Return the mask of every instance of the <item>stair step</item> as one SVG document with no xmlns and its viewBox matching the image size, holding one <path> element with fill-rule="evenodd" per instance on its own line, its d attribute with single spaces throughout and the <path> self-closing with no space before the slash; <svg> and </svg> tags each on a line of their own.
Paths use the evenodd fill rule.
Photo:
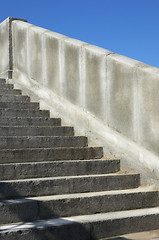
<svg viewBox="0 0 159 240">
<path fill-rule="evenodd" d="M 144 208 L 155 207 L 159 204 L 159 195 L 158 191 L 151 190 L 140 188 L 136 189 L 122 190 L 85 193 L 80 193 L 50 196 L 33 197 L 28 199 L 12 199 L 8 200 L 0 201 L 0 213 L 1 211 L 0 220 L 0 224 L 11 223 L 25 221 L 32 221 L 40 219 L 45 219 L 61 217 L 65 217 L 83 215 L 87 215 L 99 213 L 104 213 L 113 211 L 121 211 Z"/>
<path fill-rule="evenodd" d="M 0 102 L 18 102 L 16 101 L 24 102 L 22 101 L 26 102 L 30 102 L 30 97 L 29 96 L 21 95 L 5 95 L 1 94 L 0 97 Z"/>
<path fill-rule="evenodd" d="M 0 83 L 2 84 L 6 84 L 6 79 L 2 78 L 0 78 Z"/>
<path fill-rule="evenodd" d="M 61 126 L 61 119 L 59 118 L 55 118 L 39 117 L 0 117 L 0 126 Z"/>
<path fill-rule="evenodd" d="M 13 89 L 14 85 L 12 84 L 0 83 L 0 89 Z"/>
<path fill-rule="evenodd" d="M 26 109 L 12 109 L 6 108 L 8 109 L 0 109 L 0 117 L 11 117 L 9 118 L 16 117 L 27 117 L 25 118 L 30 117 L 49 117 L 50 115 L 49 111 L 47 110 L 40 110 L 28 109 L 30 110 Z"/>
<path fill-rule="evenodd" d="M 88 144 L 87 138 L 83 136 L 28 136 L 14 136 L 12 137 L 0 137 L 0 148 L 5 149 L 11 149 L 30 148 L 43 148 L 62 147 L 86 147 Z M 50 131 L 51 133 L 52 128 L 53 127 L 48 127 L 51 129 Z"/>
<path fill-rule="evenodd" d="M 0 109 L 4 108 L 15 109 L 39 109 L 39 103 L 35 102 L 0 102 Z"/>
<path fill-rule="evenodd" d="M 91 240 L 119 235 L 135 231 L 141 231 L 158 228 L 159 210 L 159 191 L 140 187 L 140 175 L 136 173 L 128 173 L 120 172 L 120 159 L 101 159 L 103 156 L 103 147 L 88 147 L 88 142 L 87 137 L 81 136 L 74 136 L 74 127 L 61 126 L 61 119 L 57 118 L 49 118 L 50 114 L 48 110 L 39 110 L 39 103 L 30 102 L 30 97 L 21 95 L 21 90 L 15 90 L 13 84 L 7 84 L 4 79 L 0 79 L 0 187 L 0 225 L 0 239 L 3 240 L 50 240 L 71 240 Z M 17 224 L 8 224 L 18 222 Z M 43 220 L 50 218 L 50 220 Z"/>
<path fill-rule="evenodd" d="M 91 192 L 104 191 L 122 189 L 127 189 L 139 187 L 140 182 L 140 178 L 139 174 L 132 173 L 126 174 L 120 174 L 115 173 L 111 174 L 93 175 L 71 176 L 60 177 L 42 178 L 31 179 L 13 180 L 9 180 L 0 182 L 0 199 L 29 197 L 34 196 L 39 196 L 69 194 L 74 193 Z"/>
<path fill-rule="evenodd" d="M 47 239 L 48 240 L 56 239 L 63 240 L 68 240 L 72 239 L 77 240 L 92 240 L 109 237 L 120 235 L 127 233 L 139 232 L 147 230 L 153 230 L 158 229 L 159 215 L 159 208 L 155 207 L 157 208 L 152 208 L 132 210 L 126 211 L 107 213 L 88 215 L 70 217 L 54 219 L 50 219 L 45 221 L 38 221 L 25 223 L 21 222 L 16 224 L 12 224 L 2 225 L 0 228 L 0 236 L 1 240 L 6 240 L 6 235 L 8 240 L 21 240 L 28 239 L 39 240 L 39 239 L 43 240 Z"/>
<path fill-rule="evenodd" d="M 0 164 L 0 180 L 10 180 L 10 179 L 14 180 L 18 179 L 37 178 L 48 177 L 69 176 L 73 175 L 77 176 L 79 175 L 98 174 L 102 174 L 118 172 L 120 169 L 120 160 L 118 159 L 104 159 L 100 160 L 96 159 L 93 159 L 89 160 L 70 160 L 58 161 L 36 162 L 26 163 L 28 162 L 22 163 L 21 163 Z"/>
<path fill-rule="evenodd" d="M 72 136 L 74 135 L 74 131 L 73 127 L 61 126 L 24 126 L 0 126 L 0 129 L 1 137 L 4 136 L 30 136 L 28 137 L 33 136 Z"/>
<path fill-rule="evenodd" d="M 74 160 L 79 159 L 77 160 L 87 159 L 102 158 L 103 154 L 103 148 L 101 147 L 62 147 L 57 148 L 44 148 L 38 149 L 40 148 L 20 149 L 0 149 L 0 163 L 23 162 L 35 162 L 53 160 Z"/>
<path fill-rule="evenodd" d="M 21 95 L 22 93 L 22 91 L 18 89 L 1 89 L 0 87 L 0 95 Z"/>
</svg>

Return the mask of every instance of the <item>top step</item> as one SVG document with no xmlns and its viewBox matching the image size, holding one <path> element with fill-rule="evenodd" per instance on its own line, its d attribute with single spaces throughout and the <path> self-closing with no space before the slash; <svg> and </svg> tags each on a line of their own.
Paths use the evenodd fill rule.
<svg viewBox="0 0 159 240">
<path fill-rule="evenodd" d="M 0 84 L 6 84 L 6 79 L 0 78 Z"/>
<path fill-rule="evenodd" d="M 3 83 L 5 84 L 1 83 L 0 84 L 0 89 L 13 89 L 14 87 L 14 85 L 13 84 L 9 84 Z"/>
</svg>

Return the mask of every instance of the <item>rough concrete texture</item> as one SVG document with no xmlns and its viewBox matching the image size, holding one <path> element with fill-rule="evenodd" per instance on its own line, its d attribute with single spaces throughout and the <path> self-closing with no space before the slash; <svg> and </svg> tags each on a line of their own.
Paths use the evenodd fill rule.
<svg viewBox="0 0 159 240">
<path fill-rule="evenodd" d="M 70 160 L 76 159 L 74 160 L 84 159 L 101 158 L 103 155 L 103 149 L 99 147 L 68 147 L 60 147 L 56 148 L 52 147 L 53 148 L 32 148 L 26 149 L 28 148 L 22 149 L 0 149 L 0 163 L 20 162 L 24 162 L 29 161 L 27 162 L 54 160 L 67 160 L 72 159 Z M 51 134 L 52 133 L 48 134 L 51 135 Z M 37 134 L 38 136 L 38 131 Z"/>
<path fill-rule="evenodd" d="M 74 131 L 72 127 L 58 126 L 21 126 L 0 126 L 1 136 L 72 136 L 74 135 Z"/>
<path fill-rule="evenodd" d="M 158 70 L 134 60 L 85 43 L 20 21 L 14 21 L 12 24 L 13 28 L 14 56 L 14 66 L 13 78 L 17 85 L 25 91 L 29 90 L 32 96 L 39 99 L 42 107 L 50 109 L 52 114 L 64 118 L 67 123 L 75 125 L 79 134 L 84 134 L 88 135 L 94 145 L 96 141 L 103 146 L 106 153 L 122 156 L 122 163 L 128 168 L 133 168 L 141 171 L 143 184 L 157 184 L 156 180 L 159 175 L 158 165 L 159 161 L 157 144 L 158 140 L 155 130 L 158 129 L 157 121 L 158 117 L 157 94 L 154 89 L 158 89 Z"/>
<path fill-rule="evenodd" d="M 44 58 L 43 51 L 42 49 L 44 48 L 43 43 L 43 34 L 46 30 L 45 29 L 37 28 L 33 26 L 30 26 L 28 30 L 28 52 L 29 56 L 26 57 L 29 57 L 28 65 L 29 69 L 29 74 L 30 78 L 35 79 L 39 79 L 39 83 L 43 85 L 43 64 Z"/>
<path fill-rule="evenodd" d="M 70 137 L 64 136 L 62 137 L 58 136 L 42 136 L 44 137 L 38 136 L 17 136 L 9 137 L 8 135 L 5 137 L 0 137 L 0 148 L 16 149 L 21 148 L 42 148 L 61 147 L 86 147 L 87 145 L 87 138 L 82 136 L 68 136 Z"/>
<path fill-rule="evenodd" d="M 124 211 L 121 215 L 121 212 L 115 213 L 100 214 L 80 216 L 67 218 L 56 219 L 52 219 L 45 221 L 34 222 L 14 224 L 2 225 L 0 235 L 2 240 L 6 239 L 6 235 L 8 240 L 25 240 L 37 240 L 41 239 L 62 240 L 72 239 L 77 240 L 95 240 L 100 239 L 104 237 L 108 237 L 112 236 L 112 232 L 114 232 L 114 236 L 118 236 L 121 231 L 123 234 L 126 232 L 132 233 L 135 229 L 138 231 L 144 231 L 147 224 L 150 222 L 149 227 L 154 229 L 158 228 L 159 212 L 158 208 L 149 208 L 151 209 Z"/>
<path fill-rule="evenodd" d="M 0 104 L 3 117 L 0 117 L 1 124 L 0 151 L 0 209 L 1 213 L 0 220 L 0 238 L 14 239 L 18 240 L 23 239 L 38 239 L 45 240 L 60 239 L 93 239 L 131 232 L 134 228 L 126 227 L 119 227 L 123 224 L 135 224 L 136 230 L 141 231 L 145 229 L 149 229 L 148 220 L 155 221 L 158 217 L 158 212 L 154 215 L 155 210 L 150 208 L 158 206 L 159 197 L 158 191 L 150 189 L 140 188 L 140 175 L 136 173 L 119 172 L 120 168 L 120 159 L 102 159 L 104 150 L 100 147 L 88 147 L 87 137 L 81 136 L 74 136 L 74 128 L 69 126 L 61 126 L 61 119 L 54 119 L 46 118 L 45 114 L 49 114 L 49 111 L 32 110 L 27 108 L 33 104 L 34 107 L 38 107 L 27 98 L 22 103 L 20 98 L 4 94 L 1 98 Z M 38 118 L 32 115 L 38 111 L 43 113 L 44 117 Z M 137 223 L 144 217 L 144 227 Z M 64 219 L 54 219 L 58 217 L 68 217 Z M 16 222 L 20 223 L 13 225 L 5 225 Z M 19 115 L 19 118 L 13 117 L 15 113 Z M 145 214 L 145 208 L 148 208 L 148 214 Z M 113 230 L 117 224 L 118 227 L 115 232 Z M 45 222 L 40 220 L 51 218 Z M 22 105 L 27 109 L 20 109 Z M 9 118 L 3 116 L 7 113 Z M 109 231 L 105 230 L 108 226 Z M 139 209 L 136 215 L 136 209 Z M 150 229 L 154 229 L 153 225 Z M 119 215 L 116 219 L 116 214 Z"/>
<path fill-rule="evenodd" d="M 0 200 L 11 198 L 29 197 L 34 196 L 44 196 L 53 195 L 68 194 L 75 193 L 90 192 L 94 192 L 108 190 L 126 189 L 139 187 L 140 183 L 140 179 L 139 174 L 119 174 L 113 173 L 115 174 L 88 175 L 74 176 L 54 177 L 46 178 L 42 178 L 15 180 L 9 180 L 1 182 L 0 183 L 1 190 L 0 195 Z"/>
<path fill-rule="evenodd" d="M 7 94 L 15 95 L 21 95 L 22 91 L 21 93 L 21 90 L 17 89 L 8 89 L 10 90 L 6 89 L 0 89 L 0 95 L 5 94 L 9 95 Z"/>
<path fill-rule="evenodd" d="M 61 126 L 61 120 L 60 118 L 56 118 L 40 117 L 14 117 L 10 116 L 9 118 L 4 116 L 0 118 L 0 125 L 3 126 Z"/>
<path fill-rule="evenodd" d="M 4 78 L 8 77 L 8 73 L 7 72 L 9 68 L 9 18 L 7 19 L 3 22 L 0 25 L 0 46 L 1 44 L 0 51 L 0 56 L 4 56 L 3 57 L 0 62 L 0 77 L 6 77 Z"/>
<path fill-rule="evenodd" d="M 14 67 L 19 69 L 21 71 L 25 73 L 25 71 L 26 73 L 28 68 L 27 51 L 27 47 L 26 49 L 27 43 L 28 26 L 29 25 L 24 22 L 19 22 L 21 23 L 18 30 L 19 31 L 15 31 L 14 26 L 13 24 L 13 32 L 16 33 L 12 36 L 14 37 L 13 42 L 14 42 L 18 43 L 14 45 L 15 51 L 13 52 L 14 62 Z M 17 51 L 17 47 L 21 49 L 21 51 Z M 15 60 L 16 58 L 16 62 Z"/>
<path fill-rule="evenodd" d="M 44 33 L 44 39 L 46 50 L 45 55 L 46 67 L 44 75 L 44 81 L 46 86 L 51 89 L 55 89 L 55 90 L 59 95 L 62 91 L 61 89 L 60 78 L 61 74 L 60 73 L 62 70 L 60 55 L 61 47 L 61 41 L 64 36 L 59 34 L 48 31 Z"/>
<path fill-rule="evenodd" d="M 71 160 L 55 161 L 57 160 L 51 161 L 44 161 L 40 162 L 38 159 L 38 162 L 12 163 L 8 164 L 6 163 L 0 164 L 0 180 L 10 180 L 36 178 L 48 177 L 52 177 L 65 176 L 67 173 L 67 176 L 75 175 L 75 176 L 92 174 L 102 174 L 118 172 L 120 169 L 120 161 L 116 159 L 112 159 L 108 160 L 102 159 L 102 161 L 99 159 L 93 159 L 89 160 Z"/>
<path fill-rule="evenodd" d="M 30 197 L 27 199 L 17 199 L 1 201 L 0 204 L 0 209 L 1 213 L 0 218 L 0 223 L 3 224 L 19 222 L 22 220 L 26 222 L 29 221 L 33 221 L 37 219 L 46 219 L 54 217 L 68 217 L 72 216 L 96 214 L 97 212 L 104 213 L 114 211 L 122 211 L 131 209 L 135 209 L 152 207 L 156 206 L 159 202 L 159 197 L 158 192 L 145 189 L 141 189 L 135 190 L 131 189 L 129 190 L 122 190 L 98 192 L 82 193 L 68 194 L 60 195 L 56 195 L 37 197 Z M 28 210 L 23 212 L 23 208 Z M 69 206 L 76 206 L 75 208 Z"/>
<path fill-rule="evenodd" d="M 108 90 L 108 125 L 132 140 L 137 140 L 136 118 L 135 105 L 137 87 L 137 83 L 138 82 L 134 81 L 135 77 L 135 70 L 134 70 L 136 62 L 132 60 L 132 61 L 125 57 L 115 54 L 108 56 L 107 61 L 107 73 L 109 85 Z"/>
<path fill-rule="evenodd" d="M 147 65 L 144 65 L 140 64 L 137 70 L 138 85 L 138 96 L 140 104 L 138 107 L 139 117 L 139 129 L 138 129 L 140 133 L 139 138 L 139 143 L 158 155 L 159 153 L 158 145 L 159 137 L 158 139 L 159 133 L 158 123 L 159 117 L 159 108 L 158 103 L 159 99 L 158 92 L 157 90 L 159 86 L 159 82 L 158 78 L 159 74 L 159 69 L 154 67 L 151 67 Z"/>
<path fill-rule="evenodd" d="M 107 101 L 107 89 L 106 68 L 106 56 L 110 54 L 110 52 L 106 50 L 102 49 L 99 48 L 92 45 L 87 45 L 85 46 L 84 47 L 84 70 L 85 68 L 84 75 L 84 84 L 85 88 L 84 93 L 84 100 L 85 98 L 84 108 L 88 110 L 91 113 L 96 116 L 105 123 L 107 118 L 106 113 L 106 107 L 105 105 Z"/>
<path fill-rule="evenodd" d="M 39 103 L 29 102 L 0 102 L 0 109 L 5 108 L 21 109 L 39 109 Z"/>
<path fill-rule="evenodd" d="M 62 50 L 63 64 L 62 79 L 62 89 L 64 97 L 69 100 L 73 103 L 79 106 L 81 105 L 82 98 L 83 96 L 82 91 L 83 93 L 82 84 L 81 68 L 82 56 L 81 46 L 85 43 L 72 39 L 67 38 L 62 41 Z"/>
<path fill-rule="evenodd" d="M 49 115 L 50 115 L 48 110 L 40 110 L 24 109 L 13 109 L 11 108 L 3 109 L 4 108 L 0 109 L 0 116 L 3 117 L 8 117 L 9 119 L 13 117 L 49 117 Z"/>
<path fill-rule="evenodd" d="M 11 77 L 12 79 L 13 63 L 13 58 L 12 33 L 12 22 L 16 20 L 27 22 L 26 20 L 22 19 L 15 18 L 11 17 L 8 17 L 7 19 L 0 24 L 0 37 L 1 35 L 0 42 L 1 47 L 0 50 L 0 55 L 4 57 L 2 59 L 0 62 L 0 77 L 9 78 Z"/>
<path fill-rule="evenodd" d="M 24 102 L 22 101 L 26 102 L 30 102 L 30 97 L 29 96 L 19 95 L 21 96 L 17 95 L 11 95 L 9 96 L 2 94 L 0 96 L 0 101 L 3 102 L 10 102 L 14 101 L 15 103 L 17 101 Z"/>
<path fill-rule="evenodd" d="M 150 230 L 158 228 L 159 213 L 158 206 L 159 196 L 157 190 L 140 188 L 140 177 L 138 173 L 119 172 L 119 160 L 114 158 L 108 159 L 103 158 L 103 147 L 87 147 L 87 137 L 74 137 L 74 131 L 72 127 L 60 126 L 61 122 L 56 119 L 48 120 L 49 110 L 27 109 L 31 106 L 37 108 L 38 104 L 30 103 L 30 97 L 6 93 L 0 95 L 0 122 L 6 126 L 1 125 L 0 130 L 4 140 L 0 139 L 1 148 L 0 153 L 0 207 L 2 215 L 0 219 L 1 224 L 19 222 L 18 224 L 0 225 L 0 239 L 32 240 L 39 239 L 43 240 L 96 239 L 139 231 Z M 136 159 L 130 162 L 136 166 L 140 161 L 150 170 L 151 174 L 155 171 L 156 177 L 159 163 L 158 158 L 153 155 L 156 151 L 153 144 L 149 146 L 140 128 L 143 119 L 138 116 L 143 107 L 142 114 L 148 114 L 150 110 L 149 105 L 145 107 L 142 103 L 146 98 L 147 94 L 151 96 L 150 107 L 155 101 L 156 92 L 151 89 L 149 93 L 144 90 L 143 77 L 158 74 L 156 68 L 147 68 L 138 62 L 96 47 L 48 31 L 26 23 L 14 21 L 12 30 L 13 44 L 11 38 L 9 42 L 9 74 L 14 64 L 13 79 L 16 83 L 16 87 L 23 86 L 24 93 L 28 91 L 40 100 L 42 108 L 48 107 L 55 116 L 65 116 L 68 123 L 78 123 L 79 132 L 85 132 L 95 140 L 105 145 L 106 152 L 116 152 L 129 160 Z M 11 92 L 13 86 L 4 84 L 3 79 L 0 83 L 0 88 Z M 152 110 L 152 123 L 157 119 L 156 113 Z M 150 126 L 146 118 L 144 127 Z M 146 133 L 152 135 L 149 127 Z M 157 81 L 155 76 L 153 82 L 157 85 Z M 46 221 L 41 221 L 42 218 L 51 219 Z M 21 221 L 32 221 L 27 223 L 21 223 Z M 63 219 L 54 219 L 59 216 Z M 51 78 L 53 73 L 55 78 Z M 50 63 L 51 59 L 55 60 Z"/>
</svg>

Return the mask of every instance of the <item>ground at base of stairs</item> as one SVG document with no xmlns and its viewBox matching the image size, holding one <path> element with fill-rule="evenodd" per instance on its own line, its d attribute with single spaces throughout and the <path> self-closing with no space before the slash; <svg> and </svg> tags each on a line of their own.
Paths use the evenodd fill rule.
<svg viewBox="0 0 159 240">
<path fill-rule="evenodd" d="M 128 234 L 116 237 L 111 238 L 99 239 L 102 240 L 159 240 L 159 230 L 155 230 L 153 231 L 149 231 L 136 233 Z"/>
</svg>

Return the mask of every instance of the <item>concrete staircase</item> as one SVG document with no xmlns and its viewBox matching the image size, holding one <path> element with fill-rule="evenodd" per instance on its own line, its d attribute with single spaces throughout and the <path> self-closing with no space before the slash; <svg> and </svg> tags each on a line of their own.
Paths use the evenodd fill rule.
<svg viewBox="0 0 159 240">
<path fill-rule="evenodd" d="M 99 239 L 118 235 L 128 233 L 155 229 L 159 228 L 159 192 L 151 189 L 140 187 L 140 176 L 136 173 L 122 173 L 120 170 L 120 160 L 116 159 L 106 159 L 102 158 L 104 150 L 100 147 L 88 147 L 88 142 L 86 137 L 80 136 L 74 136 L 74 128 L 61 125 L 61 120 L 57 118 L 49 118 L 49 111 L 39 110 L 39 104 L 31 102 L 29 97 L 21 95 L 21 91 L 13 89 L 13 85 L 7 84 L 4 79 L 0 79 L 0 191 L 0 240 L 82 240 Z"/>
</svg>

